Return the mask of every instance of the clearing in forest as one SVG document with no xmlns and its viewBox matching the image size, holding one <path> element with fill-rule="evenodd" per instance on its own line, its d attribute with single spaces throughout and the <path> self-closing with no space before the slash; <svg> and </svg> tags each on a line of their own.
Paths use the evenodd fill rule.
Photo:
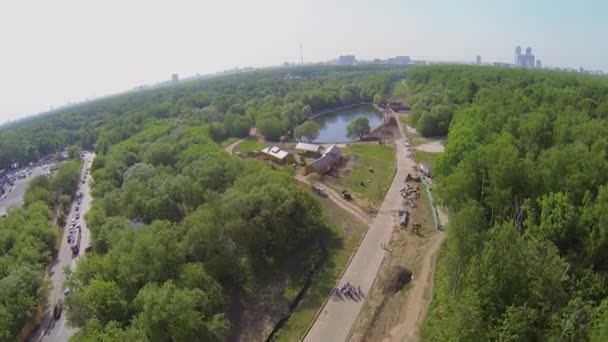
<svg viewBox="0 0 608 342">
<path fill-rule="evenodd" d="M 363 203 L 363 207 L 370 206 L 374 208 L 378 208 L 382 202 L 395 172 L 395 151 L 393 147 L 376 144 L 352 144 L 344 149 L 344 154 L 348 159 L 347 165 L 341 174 L 337 184 L 342 188 L 349 191 Z"/>
</svg>

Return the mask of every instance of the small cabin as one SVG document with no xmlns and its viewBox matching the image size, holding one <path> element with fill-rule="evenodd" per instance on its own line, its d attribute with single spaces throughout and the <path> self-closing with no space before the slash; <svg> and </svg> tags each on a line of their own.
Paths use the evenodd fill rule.
<svg viewBox="0 0 608 342">
<path fill-rule="evenodd" d="M 297 153 L 306 157 L 314 158 L 318 158 L 321 154 L 321 146 L 316 144 L 304 143 L 301 142 L 296 145 L 295 149 Z"/>
<path fill-rule="evenodd" d="M 293 155 L 288 152 L 283 150 L 276 146 L 271 147 L 266 147 L 260 152 L 269 159 L 279 164 L 286 164 L 290 163 L 294 161 Z"/>
</svg>

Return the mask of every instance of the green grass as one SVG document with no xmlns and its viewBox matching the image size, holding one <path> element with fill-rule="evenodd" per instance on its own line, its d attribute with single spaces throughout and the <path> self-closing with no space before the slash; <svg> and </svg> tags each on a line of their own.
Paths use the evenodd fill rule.
<svg viewBox="0 0 608 342">
<path fill-rule="evenodd" d="M 327 244 L 329 248 L 329 255 L 305 296 L 294 311 L 292 315 L 277 336 L 277 341 L 299 341 L 320 310 L 330 292 L 343 272 L 350 257 L 354 252 L 368 226 L 354 218 L 348 213 L 327 199 L 320 199 L 324 207 L 325 220 L 334 234 Z"/>
<path fill-rule="evenodd" d="M 417 150 L 415 152 L 415 159 L 417 163 L 419 163 L 426 162 L 430 164 L 432 169 L 434 169 L 436 165 L 436 163 L 435 165 L 437 158 L 442 154 L 440 153 L 435 153 Z"/>
<path fill-rule="evenodd" d="M 238 147 L 241 152 L 250 152 L 259 151 L 266 147 L 266 145 L 256 140 L 244 140 Z"/>
<path fill-rule="evenodd" d="M 339 181 L 339 184 L 345 189 L 356 195 L 360 199 L 366 202 L 375 208 L 379 207 L 392 180 L 395 170 L 395 155 L 394 148 L 376 144 L 362 144 L 358 145 L 351 145 L 344 149 L 344 154 L 350 157 L 353 167 L 351 171 L 345 173 Z M 369 167 L 373 167 L 374 172 L 369 171 Z"/>
<path fill-rule="evenodd" d="M 399 120 L 403 123 L 401 124 L 408 125 L 414 127 L 414 126 L 411 122 L 411 115 L 407 114 L 405 115 L 399 115 Z"/>
<path fill-rule="evenodd" d="M 416 133 L 408 131 L 407 135 L 408 135 L 411 140 L 412 144 L 413 147 L 433 141 L 433 139 L 429 139 L 424 137 L 418 133 Z M 415 124 L 414 126 L 411 119 L 411 115 L 407 114 L 409 115 L 401 115 L 399 118 L 403 125 L 408 125 L 415 128 Z"/>
<path fill-rule="evenodd" d="M 398 99 L 402 101 L 406 100 L 407 96 L 407 87 L 403 81 L 404 80 L 398 80 L 398 81 L 394 83 L 392 88 L 391 91 L 391 96 Z"/>
</svg>

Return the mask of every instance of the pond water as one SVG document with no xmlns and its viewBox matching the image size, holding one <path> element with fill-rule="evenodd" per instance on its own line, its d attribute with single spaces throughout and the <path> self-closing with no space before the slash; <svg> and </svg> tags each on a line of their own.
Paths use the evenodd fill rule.
<svg viewBox="0 0 608 342">
<path fill-rule="evenodd" d="M 350 122 L 361 116 L 366 117 L 369 121 L 372 131 L 383 123 L 383 117 L 382 113 L 378 111 L 371 105 L 361 105 L 361 106 L 333 111 L 315 118 L 313 120 L 318 123 L 321 127 L 317 138 L 312 141 L 318 143 L 345 142 L 354 141 L 358 138 L 351 138 L 347 136 L 347 127 Z"/>
</svg>

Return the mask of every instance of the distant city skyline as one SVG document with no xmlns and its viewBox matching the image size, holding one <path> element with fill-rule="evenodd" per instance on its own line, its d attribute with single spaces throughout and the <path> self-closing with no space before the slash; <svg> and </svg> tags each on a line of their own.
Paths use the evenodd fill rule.
<svg viewBox="0 0 608 342">
<path fill-rule="evenodd" d="M 387 59 L 405 56 L 417 60 L 471 63 L 479 55 L 484 63 L 513 63 L 513 49 L 518 43 L 533 47 L 543 66 L 556 66 L 569 69 L 608 70 L 608 46 L 597 41 L 608 29 L 604 14 L 608 12 L 608 2 L 585 0 L 573 4 L 564 0 L 489 2 L 483 0 L 443 1 L 379 0 L 295 1 L 263 0 L 256 2 L 242 0 L 173 2 L 133 0 L 126 2 L 114 0 L 98 1 L 57 0 L 37 3 L 35 12 L 27 2 L 7 2 L 0 13 L 0 39 L 3 43 L 0 67 L 0 122 L 46 111 L 50 108 L 107 95 L 170 79 L 176 73 L 180 79 L 244 66 L 259 67 L 295 63 L 332 60 L 341 55 L 352 55 L 361 60 Z"/>
</svg>

